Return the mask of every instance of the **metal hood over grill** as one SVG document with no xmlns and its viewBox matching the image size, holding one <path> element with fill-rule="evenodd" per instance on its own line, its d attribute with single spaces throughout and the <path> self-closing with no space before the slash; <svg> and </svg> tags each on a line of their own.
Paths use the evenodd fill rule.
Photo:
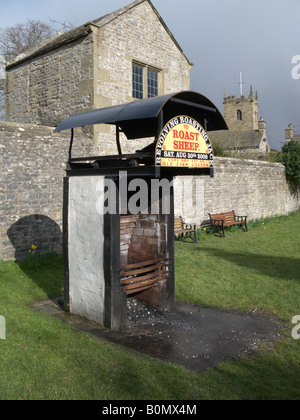
<svg viewBox="0 0 300 420">
<path fill-rule="evenodd" d="M 220 130 L 226 130 L 227 126 L 223 116 L 211 101 L 201 94 L 191 91 L 183 91 L 174 94 L 170 94 L 149 99 L 140 100 L 121 105 L 100 109 L 85 113 L 72 116 L 63 121 L 56 127 L 55 132 L 59 132 L 68 129 L 90 125 L 101 124 L 109 124 L 118 126 L 124 133 L 128 139 L 136 139 L 156 136 L 158 131 L 159 125 L 158 116 L 162 110 L 164 121 L 168 121 L 175 115 L 180 114 L 185 114 L 197 120 L 207 131 Z"/>
</svg>

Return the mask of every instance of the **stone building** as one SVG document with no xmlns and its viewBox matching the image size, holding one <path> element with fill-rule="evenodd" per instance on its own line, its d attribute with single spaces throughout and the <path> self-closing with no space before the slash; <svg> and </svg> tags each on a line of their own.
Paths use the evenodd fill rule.
<svg viewBox="0 0 300 420">
<path fill-rule="evenodd" d="M 6 120 L 11 122 L 32 123 L 47 126 L 55 126 L 69 115 L 120 104 L 143 98 L 151 97 L 189 89 L 191 64 L 150 0 L 136 0 L 128 6 L 55 37 L 7 65 L 6 70 Z M 97 144 L 102 148 L 101 153 L 111 154 L 116 152 L 113 129 L 109 126 L 95 126 L 93 134 Z"/>
<path fill-rule="evenodd" d="M 291 140 L 298 141 L 300 142 L 300 136 L 299 132 L 298 135 L 295 131 L 293 124 L 289 124 L 288 128 L 285 131 L 285 143 L 287 143 Z"/>
<path fill-rule="evenodd" d="M 226 93 L 224 93 L 224 117 L 228 126 L 229 130 L 233 131 L 237 131 L 258 130 L 258 93 L 254 97 L 252 87 L 251 85 L 249 97 L 242 96 L 238 98 L 234 96 L 226 96 Z"/>
<path fill-rule="evenodd" d="M 259 120 L 259 108 L 258 95 L 253 96 L 253 90 L 251 85 L 249 97 L 241 95 L 239 98 L 235 96 L 226 96 L 226 92 L 224 95 L 224 115 L 229 131 L 210 132 L 210 136 L 212 141 L 222 146 L 225 150 L 240 153 L 250 152 L 251 153 L 269 153 L 271 149 L 268 140 L 266 130 L 266 124 L 262 116 Z"/>
</svg>

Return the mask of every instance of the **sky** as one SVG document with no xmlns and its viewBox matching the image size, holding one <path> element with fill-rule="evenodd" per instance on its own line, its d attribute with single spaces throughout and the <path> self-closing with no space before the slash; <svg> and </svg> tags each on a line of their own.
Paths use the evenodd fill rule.
<svg viewBox="0 0 300 420">
<path fill-rule="evenodd" d="M 266 122 L 268 139 L 272 148 L 280 150 L 285 139 L 285 130 L 291 122 L 300 134 L 300 0 L 151 0 L 154 5 L 188 58 L 194 65 L 191 72 L 191 89 L 208 97 L 223 114 L 223 106 L 224 88 L 227 95 L 240 96 L 240 71 L 243 78 L 243 95 L 248 96 L 252 84 L 254 93 L 258 91 L 259 105 L 259 117 L 263 117 Z M 0 29 L 21 23 L 29 19 L 40 20 L 50 24 L 50 20 L 69 23 L 77 26 L 116 10 L 129 4 L 130 0 L 0 0 Z"/>
</svg>

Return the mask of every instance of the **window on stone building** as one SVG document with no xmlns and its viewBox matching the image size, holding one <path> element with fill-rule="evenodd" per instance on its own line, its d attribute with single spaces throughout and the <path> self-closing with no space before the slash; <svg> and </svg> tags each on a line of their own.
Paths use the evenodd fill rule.
<svg viewBox="0 0 300 420">
<path fill-rule="evenodd" d="M 158 72 L 153 70 L 148 69 L 148 75 L 147 79 L 148 89 L 148 98 L 154 97 L 158 96 Z"/>
<path fill-rule="evenodd" d="M 143 67 L 139 66 L 140 65 L 133 64 L 133 98 L 139 99 L 143 99 L 143 87 L 144 83 L 143 82 Z"/>
<path fill-rule="evenodd" d="M 150 98 L 155 97 L 159 95 L 159 79 L 161 71 L 150 67 L 145 64 L 133 63 L 132 68 L 132 92 L 133 98 L 137 99 Z"/>
<path fill-rule="evenodd" d="M 237 119 L 238 121 L 242 121 L 242 112 L 243 111 L 239 110 L 237 112 Z"/>
</svg>

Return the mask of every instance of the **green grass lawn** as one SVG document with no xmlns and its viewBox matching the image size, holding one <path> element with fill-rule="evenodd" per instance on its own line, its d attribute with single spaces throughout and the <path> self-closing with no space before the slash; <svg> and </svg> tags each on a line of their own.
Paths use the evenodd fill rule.
<svg viewBox="0 0 300 420">
<path fill-rule="evenodd" d="M 244 356 L 236 360 L 225 362 L 201 375 L 179 366 L 168 364 L 103 341 L 32 309 L 27 306 L 30 302 L 62 294 L 63 275 L 62 260 L 58 256 L 39 257 L 37 266 L 30 261 L 26 263 L 0 262 L 0 314 L 6 318 L 6 340 L 0 340 L 0 399 L 41 399 L 158 400 L 245 399 L 300 399 L 300 340 L 293 340 L 291 336 L 293 315 L 300 315 L 300 211 L 290 216 L 251 224 L 247 234 L 239 230 L 227 232 L 225 240 L 211 235 L 203 235 L 197 244 L 176 242 L 176 298 L 205 306 L 245 312 L 265 313 L 282 320 L 284 325 L 277 342 L 264 344 L 255 358 Z"/>
<path fill-rule="evenodd" d="M 273 314 L 282 319 L 290 321 L 293 315 L 300 313 L 300 214 L 299 212 L 287 217 L 280 217 L 250 224 L 249 232 L 245 233 L 240 229 L 226 232 L 226 238 L 219 238 L 212 235 L 207 235 L 195 246 L 180 243 L 176 243 L 176 285 L 177 299 L 181 299 L 201 305 L 218 308 L 232 308 L 248 312 L 255 309 Z"/>
</svg>

